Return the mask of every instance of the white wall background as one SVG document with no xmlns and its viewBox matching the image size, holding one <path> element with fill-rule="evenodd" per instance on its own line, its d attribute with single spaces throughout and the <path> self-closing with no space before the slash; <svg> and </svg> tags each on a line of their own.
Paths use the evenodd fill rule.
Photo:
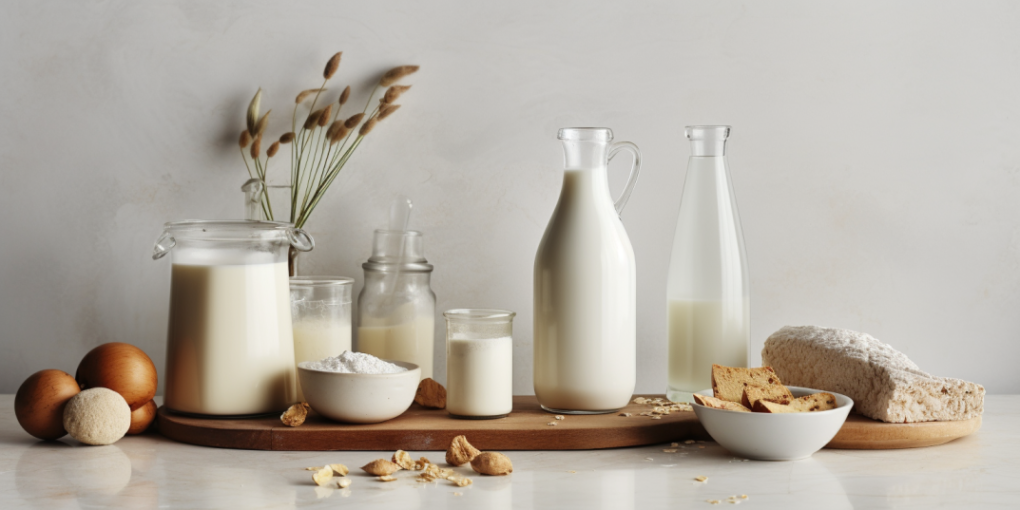
<svg viewBox="0 0 1020 510">
<path fill-rule="evenodd" d="M 84 352 L 105 341 L 125 341 L 144 347 L 162 371 L 168 302 L 169 264 L 150 260 L 151 245 L 166 220 L 240 216 L 240 185 L 247 178 L 235 144 L 248 100 L 259 85 L 265 89 L 264 108 L 274 107 L 272 133 L 281 133 L 296 91 L 318 85 L 323 62 L 337 49 L 345 52 L 336 84 L 354 84 L 363 103 L 367 85 L 393 64 L 421 64 L 401 110 L 368 138 L 309 226 L 319 245 L 301 270 L 362 277 L 360 264 L 369 254 L 372 229 L 382 225 L 391 196 L 403 192 L 416 200 L 414 226 L 424 231 L 440 310 L 461 306 L 515 309 L 515 392 L 531 393 L 531 272 L 534 253 L 559 192 L 561 156 L 557 127 L 601 124 L 643 148 L 645 169 L 624 217 L 638 260 L 639 392 L 662 392 L 665 384 L 665 276 L 688 153 L 684 124 L 731 123 L 730 164 L 742 217 L 752 279 L 752 362 L 766 337 L 784 324 L 815 324 L 864 330 L 894 345 L 932 373 L 975 380 L 996 393 L 1020 393 L 1020 39 L 1020 5 L 1015 2 L 413 2 L 263 1 L 85 2 L 69 1 L 0 3 L 0 309 L 0 392 L 12 393 L 29 373 L 51 367 L 73 372 Z M 622 186 L 625 160 L 613 180 L 614 190 Z"/>
</svg>

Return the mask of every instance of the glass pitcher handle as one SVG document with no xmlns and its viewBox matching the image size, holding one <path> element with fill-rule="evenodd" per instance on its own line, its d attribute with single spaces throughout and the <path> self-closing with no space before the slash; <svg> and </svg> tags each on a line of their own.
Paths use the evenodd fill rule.
<svg viewBox="0 0 1020 510">
<path fill-rule="evenodd" d="M 176 241 L 172 234 L 168 231 L 164 231 L 154 244 L 153 249 L 152 259 L 157 260 L 169 253 L 176 245 Z"/>
<path fill-rule="evenodd" d="M 299 251 L 306 252 L 310 251 L 315 247 L 314 239 L 305 231 L 299 228 L 291 227 L 287 232 L 288 238 L 293 248 Z"/>
<path fill-rule="evenodd" d="M 639 149 L 634 143 L 627 141 L 621 141 L 611 145 L 608 155 L 608 160 L 612 160 L 620 151 L 628 151 L 632 154 L 634 159 L 626 185 L 620 197 L 614 204 L 618 214 L 621 214 L 630 197 L 639 175 L 641 161 L 641 157 Z"/>
</svg>

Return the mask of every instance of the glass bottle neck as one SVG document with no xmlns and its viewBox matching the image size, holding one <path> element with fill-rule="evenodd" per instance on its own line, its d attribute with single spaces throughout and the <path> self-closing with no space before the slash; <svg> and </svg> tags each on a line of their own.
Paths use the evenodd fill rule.
<svg viewBox="0 0 1020 510">
<path fill-rule="evenodd" d="M 725 144 L 730 132 L 730 127 L 723 125 L 705 125 L 703 126 L 687 126 L 684 133 L 691 143 L 691 157 L 725 157 Z"/>
<path fill-rule="evenodd" d="M 592 141 L 562 140 L 564 151 L 564 164 L 566 169 L 571 170 L 600 170 L 605 172 L 607 165 L 607 151 L 608 143 L 600 141 Z"/>
</svg>

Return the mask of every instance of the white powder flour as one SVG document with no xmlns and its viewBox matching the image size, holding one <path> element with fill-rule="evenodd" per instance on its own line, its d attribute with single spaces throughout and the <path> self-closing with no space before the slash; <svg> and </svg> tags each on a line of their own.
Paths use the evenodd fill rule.
<svg viewBox="0 0 1020 510">
<path fill-rule="evenodd" d="M 407 369 L 380 359 L 370 354 L 345 351 L 337 357 L 328 357 L 318 361 L 308 361 L 300 363 L 301 367 L 314 370 L 343 373 L 370 374 L 383 374 L 405 372 Z"/>
</svg>

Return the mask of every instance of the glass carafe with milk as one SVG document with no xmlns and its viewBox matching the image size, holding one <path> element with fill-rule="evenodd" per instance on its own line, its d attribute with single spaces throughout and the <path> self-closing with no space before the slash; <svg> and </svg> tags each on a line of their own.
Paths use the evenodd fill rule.
<svg viewBox="0 0 1020 510">
<path fill-rule="evenodd" d="M 725 156 L 725 144 L 730 132 L 730 126 L 687 126 L 686 135 L 692 144 L 672 249 L 667 287 L 668 379 L 667 395 L 670 400 L 692 402 L 692 393 L 711 387 L 711 364 L 747 367 L 749 346 L 749 278 L 740 222 Z"/>
<path fill-rule="evenodd" d="M 615 411 L 628 403 L 636 384 L 636 273 L 634 253 L 620 216 L 637 179 L 641 157 L 636 146 L 629 142 L 612 143 L 612 130 L 605 128 L 562 128 L 558 136 L 565 151 L 565 169 L 561 194 L 536 254 L 534 273 L 534 391 L 541 406 L 549 412 L 576 414 L 603 413 Z M 631 151 L 635 160 L 621 198 L 614 203 L 608 185 L 607 162 L 622 150 Z"/>
<path fill-rule="evenodd" d="M 433 266 L 425 260 L 422 233 L 405 229 L 410 211 L 410 201 L 404 200 L 406 211 L 400 203 L 394 204 L 389 229 L 375 230 L 372 256 L 363 265 L 365 276 L 364 286 L 358 298 L 359 322 L 357 333 L 357 350 L 383 359 L 408 362 L 420 365 L 422 378 L 431 378 L 433 373 L 434 323 L 436 298 L 430 287 L 430 278 Z"/>
<path fill-rule="evenodd" d="M 296 400 L 296 382 L 288 271 L 288 250 L 292 247 L 305 252 L 313 248 L 313 241 L 304 231 L 282 223 L 251 221 L 183 221 L 166 224 L 163 234 L 154 245 L 153 259 L 172 253 L 169 321 L 165 381 L 165 406 L 176 412 L 220 416 L 260 414 L 278 412 Z"/>
</svg>

